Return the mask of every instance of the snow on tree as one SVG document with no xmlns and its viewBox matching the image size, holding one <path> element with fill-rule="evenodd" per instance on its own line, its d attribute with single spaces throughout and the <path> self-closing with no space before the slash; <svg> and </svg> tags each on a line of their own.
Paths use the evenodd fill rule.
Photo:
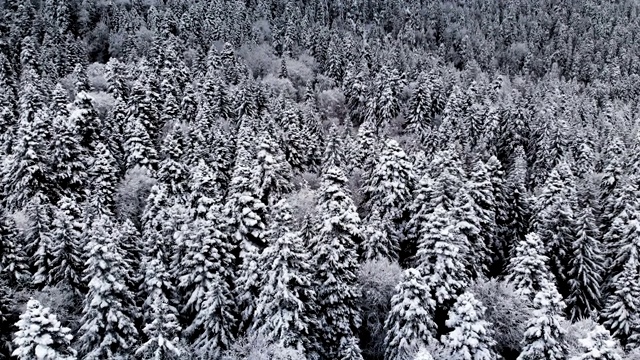
<svg viewBox="0 0 640 360">
<path fill-rule="evenodd" d="M 546 253 L 549 258 L 549 268 L 558 281 L 559 290 L 564 294 L 568 289 L 567 283 L 568 263 L 572 245 L 574 240 L 576 197 L 576 191 L 572 173 L 567 163 L 561 161 L 550 173 L 541 194 L 537 197 L 536 208 L 536 213 L 532 220 L 532 227 L 540 237 L 546 248 Z"/>
<path fill-rule="evenodd" d="M 318 301 L 319 327 L 315 331 L 327 355 L 333 356 L 337 354 L 340 339 L 344 337 L 348 338 L 356 334 L 361 321 L 357 306 L 357 301 L 360 295 L 356 283 L 357 262 L 356 243 L 361 236 L 360 225 L 360 220 L 354 204 L 346 187 L 347 180 L 343 172 L 335 166 L 327 169 L 324 175 L 318 197 L 317 214 L 319 214 L 319 227 L 310 247 L 312 253 L 311 264 L 314 271 L 314 285 Z"/>
<path fill-rule="evenodd" d="M 11 355 L 20 360 L 76 360 L 76 352 L 70 345 L 71 341 L 73 337 L 70 333 L 70 329 L 62 326 L 56 315 L 51 313 L 50 309 L 42 306 L 40 302 L 32 298 L 27 303 L 25 312 L 20 316 L 20 320 L 16 324 L 18 330 L 13 341 L 16 347 Z"/>
<path fill-rule="evenodd" d="M 28 218 L 27 228 L 25 234 L 25 250 L 29 258 L 29 262 L 33 275 L 32 282 L 38 286 L 51 285 L 53 273 L 51 269 L 53 258 L 53 245 L 51 235 L 52 206 L 39 198 L 33 198 L 28 205 L 26 213 Z"/>
<path fill-rule="evenodd" d="M 328 132 L 326 140 L 326 144 L 322 159 L 322 165 L 323 169 L 330 169 L 331 167 L 335 167 L 343 169 L 346 168 L 347 164 L 345 148 L 337 126 L 332 124 Z"/>
<path fill-rule="evenodd" d="M 459 297 L 449 312 L 449 317 L 445 324 L 449 327 L 453 329 L 450 333 L 444 336 L 442 340 L 445 346 L 450 353 L 450 359 L 455 360 L 494 360 L 500 358 L 494 349 L 496 343 L 493 338 L 492 324 L 486 321 L 484 318 L 485 307 L 470 292 L 466 292 Z"/>
<path fill-rule="evenodd" d="M 573 255 L 569 262 L 568 284 L 570 288 L 569 295 L 566 301 L 571 315 L 570 318 L 574 321 L 584 318 L 588 318 L 593 311 L 597 311 L 600 307 L 601 291 L 604 258 L 598 232 L 592 212 L 591 208 L 587 206 L 580 210 L 577 215 L 576 222 L 576 232 L 575 239 L 572 245 Z"/>
<path fill-rule="evenodd" d="M 14 153 L 7 160 L 3 181 L 4 192 L 7 197 L 5 201 L 10 210 L 22 210 L 30 200 L 36 197 L 47 197 L 51 195 L 51 185 L 48 180 L 49 168 L 47 150 L 50 139 L 51 126 L 48 119 L 49 115 L 41 110 L 31 113 L 28 119 L 21 119 L 17 135 L 18 139 Z M 26 109 L 22 109 L 22 114 L 26 113 Z"/>
<path fill-rule="evenodd" d="M 268 133 L 264 133 L 261 137 L 259 141 L 256 166 L 253 170 L 253 181 L 256 182 L 257 194 L 263 204 L 270 206 L 274 204 L 284 195 L 288 193 L 292 190 L 292 170 L 283 153 L 279 146 Z"/>
<path fill-rule="evenodd" d="M 175 196 L 181 199 L 186 198 L 188 191 L 187 187 L 188 183 L 189 172 L 186 166 L 182 161 L 185 144 L 185 140 L 181 123 L 174 123 L 171 127 L 168 133 L 163 140 L 161 148 L 163 159 L 159 162 L 157 176 L 158 180 L 166 184 L 168 192 L 168 196 L 172 197 Z"/>
<path fill-rule="evenodd" d="M 55 117 L 53 125 L 53 138 L 51 144 L 50 175 L 52 184 L 55 184 L 57 193 L 52 200 L 57 202 L 62 197 L 68 197 L 81 202 L 86 196 L 87 176 L 86 157 L 77 138 L 79 134 L 77 130 L 77 126 L 68 118 L 60 117 Z"/>
<path fill-rule="evenodd" d="M 110 214 L 115 214 L 115 203 L 114 196 L 119 179 L 118 174 L 119 170 L 115 159 L 112 153 L 104 143 L 98 142 L 95 147 L 94 152 L 95 156 L 95 160 L 89 170 L 89 190 L 90 197 L 98 206 L 101 211 Z"/>
<path fill-rule="evenodd" d="M 229 349 L 235 339 L 235 328 L 236 320 L 233 315 L 235 307 L 229 287 L 225 280 L 217 275 L 211 278 L 211 286 L 204 296 L 204 301 L 192 324 L 185 329 L 186 333 L 191 334 L 198 334 L 192 346 L 198 356 L 202 358 L 208 358 L 217 359 L 223 351 Z"/>
<path fill-rule="evenodd" d="M 435 360 L 426 348 L 423 347 L 418 350 L 418 351 L 412 359 L 413 360 Z"/>
<path fill-rule="evenodd" d="M 131 170 L 137 166 L 153 171 L 155 170 L 158 160 L 158 156 L 153 144 L 151 137 L 140 120 L 136 117 L 127 122 L 124 130 L 125 138 L 124 146 L 125 156 L 125 165 L 126 169 Z"/>
<path fill-rule="evenodd" d="M 470 265 L 470 273 L 473 278 L 483 277 L 487 270 L 487 265 L 490 259 L 487 247 L 481 235 L 481 220 L 482 213 L 473 199 L 464 185 L 459 190 L 454 201 L 451 211 L 452 224 L 461 241 L 461 250 L 467 250 L 462 254 Z"/>
<path fill-rule="evenodd" d="M 523 348 L 517 360 L 559 360 L 566 359 L 568 350 L 566 340 L 566 333 L 560 323 L 565 306 L 560 295 L 553 284 L 547 283 L 542 285 L 541 289 L 535 296 L 533 303 L 535 309 L 531 317 L 527 322 L 527 326 L 522 343 Z"/>
<path fill-rule="evenodd" d="M 618 343 L 612 338 L 610 333 L 601 325 L 597 325 L 594 329 L 589 332 L 586 338 L 578 339 L 583 348 L 584 348 L 580 354 L 570 359 L 572 360 L 623 360 L 623 355 Z"/>
<path fill-rule="evenodd" d="M 14 286 L 28 280 L 30 276 L 27 259 L 22 247 L 22 236 L 16 225 L 15 220 L 4 210 L 0 215 L 0 278 L 6 279 L 8 285 Z"/>
<path fill-rule="evenodd" d="M 439 306 L 449 307 L 458 295 L 462 293 L 468 284 L 469 277 L 468 270 L 468 264 L 465 259 L 464 255 L 468 250 L 464 248 L 460 240 L 460 235 L 451 224 L 452 220 L 450 215 L 440 204 L 427 219 L 427 227 L 418 242 L 418 248 L 415 258 L 416 265 L 425 278 L 433 298 Z"/>
<path fill-rule="evenodd" d="M 549 276 L 549 271 L 546 264 L 548 260 L 544 250 L 544 246 L 539 236 L 535 233 L 526 234 L 525 240 L 519 242 L 515 249 L 514 255 L 510 260 L 508 267 L 506 280 L 514 286 L 517 294 L 533 300 L 537 293 L 543 290 L 543 286 L 553 280 Z"/>
<path fill-rule="evenodd" d="M 216 279 L 229 279 L 235 260 L 231 253 L 232 249 L 224 232 L 220 220 L 220 207 L 214 204 L 205 217 L 199 217 L 192 221 L 182 225 L 181 229 L 174 234 L 175 242 L 184 244 L 185 252 L 179 262 L 173 264 L 175 276 L 180 293 L 184 294 L 179 312 L 184 324 L 191 324 L 201 310 L 203 304 L 206 300 L 205 296 L 214 285 L 212 281 Z M 185 334 L 192 338 L 198 334 Z"/>
<path fill-rule="evenodd" d="M 350 336 L 348 337 L 344 337 L 340 340 L 340 344 L 338 352 L 337 358 L 341 360 L 363 360 L 360 347 L 357 338 L 354 336 Z"/>
<path fill-rule="evenodd" d="M 419 350 L 431 342 L 435 341 L 436 325 L 433 320 L 433 314 L 436 304 L 431 297 L 431 293 L 426 281 L 418 270 L 410 268 L 403 272 L 402 281 L 397 285 L 395 293 L 391 299 L 391 308 L 384 325 L 387 334 L 385 340 L 385 358 L 391 360 L 400 360 L 409 359 Z"/>
<path fill-rule="evenodd" d="M 94 222 L 88 234 L 89 243 L 86 248 L 88 256 L 83 280 L 87 282 L 89 288 L 84 304 L 78 340 L 79 351 L 83 358 L 89 360 L 95 360 L 127 355 L 136 345 L 138 338 L 138 333 L 134 321 L 137 310 L 132 292 L 126 285 L 129 281 L 128 276 L 130 272 L 116 241 L 117 231 L 109 217 L 103 215 Z"/>
<path fill-rule="evenodd" d="M 143 306 L 143 318 L 145 325 L 142 330 L 146 340 L 140 345 L 135 352 L 136 355 L 141 355 L 146 358 L 159 360 L 174 359 L 179 359 L 182 354 L 185 350 L 181 348 L 178 336 L 181 330 L 177 316 L 177 310 L 168 302 L 170 301 L 166 296 L 166 287 L 171 286 L 168 282 L 168 274 L 163 263 L 158 259 L 151 259 L 143 266 L 146 270 L 145 278 L 143 286 L 146 294 L 148 294 Z"/>
<path fill-rule="evenodd" d="M 480 159 L 476 159 L 472 170 L 469 175 L 469 179 L 467 183 L 467 187 L 474 206 L 477 217 L 478 235 L 483 244 L 478 246 L 483 246 L 486 254 L 490 257 L 486 265 L 491 265 L 496 255 L 491 253 L 496 232 L 496 196 L 494 186 L 489 172 L 485 163 Z"/>
<path fill-rule="evenodd" d="M 637 334 L 637 322 L 639 321 L 640 301 L 640 287 L 638 269 L 638 261 L 636 257 L 631 257 L 624 266 L 623 271 L 613 279 L 612 287 L 612 293 L 608 296 L 600 314 L 602 323 L 611 333 L 614 337 L 618 338 L 625 347 L 631 335 Z"/>
<path fill-rule="evenodd" d="M 419 136 L 424 136 L 430 129 L 432 121 L 431 107 L 432 103 L 431 92 L 429 81 L 427 74 L 423 72 L 419 76 L 417 82 L 417 87 L 412 96 L 409 106 L 409 112 L 406 123 L 404 125 L 405 132 L 418 135 Z"/>
<path fill-rule="evenodd" d="M 367 182 L 364 188 L 364 204 L 366 209 L 370 211 L 375 208 L 379 211 L 382 219 L 387 219 L 395 224 L 405 221 L 407 217 L 406 212 L 408 206 L 412 198 L 412 193 L 415 182 L 415 176 L 412 164 L 396 140 L 391 139 L 386 141 L 376 165 Z M 399 228 L 395 227 L 394 230 L 400 232 Z"/>
<path fill-rule="evenodd" d="M 96 110 L 95 109 L 92 100 L 84 90 L 82 90 L 77 94 L 73 104 L 74 107 L 70 115 L 70 119 L 76 126 L 79 132 L 79 144 L 87 150 L 92 152 L 97 142 L 101 140 L 102 136 L 101 132 L 102 126 L 101 121 Z"/>
<path fill-rule="evenodd" d="M 398 236 L 393 226 L 389 220 L 381 218 L 380 213 L 377 209 L 373 209 L 368 219 L 368 223 L 364 228 L 362 234 L 363 241 L 360 245 L 361 258 L 363 262 L 384 259 L 395 262 L 398 258 L 399 247 L 398 240 Z"/>
<path fill-rule="evenodd" d="M 271 224 L 265 235 L 270 245 L 263 251 L 258 260 L 258 268 L 265 272 L 261 291 L 256 301 L 256 309 L 252 329 L 257 335 L 265 338 L 268 342 L 280 344 L 286 348 L 308 351 L 312 350 L 310 342 L 310 333 L 313 329 L 315 294 L 311 286 L 311 270 L 308 259 L 309 254 L 300 236 L 292 229 L 293 223 L 292 210 L 286 200 L 281 200 L 273 206 Z"/>
<path fill-rule="evenodd" d="M 350 167 L 362 169 L 365 174 L 370 174 L 376 166 L 377 159 L 380 148 L 379 138 L 376 134 L 375 125 L 372 121 L 365 121 L 358 129 L 356 140 L 356 143 L 352 152 L 350 160 Z"/>
<path fill-rule="evenodd" d="M 73 205 L 70 199 L 66 198 L 62 198 L 53 212 L 53 220 L 51 226 L 51 239 L 53 256 L 50 263 L 52 276 L 51 285 L 65 285 L 69 287 L 78 295 L 83 295 L 84 285 L 81 280 L 83 268 L 82 254 L 81 233 L 76 221 L 69 212 L 69 207 Z"/>
</svg>

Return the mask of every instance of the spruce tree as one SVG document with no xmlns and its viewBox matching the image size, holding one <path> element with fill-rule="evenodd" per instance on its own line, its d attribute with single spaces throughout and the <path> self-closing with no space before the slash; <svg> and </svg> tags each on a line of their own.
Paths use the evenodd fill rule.
<svg viewBox="0 0 640 360">
<path fill-rule="evenodd" d="M 82 295 L 84 291 L 84 285 L 81 280 L 84 266 L 82 259 L 82 254 L 81 233 L 77 225 L 73 223 L 77 221 L 68 211 L 71 200 L 64 198 L 59 201 L 57 206 L 53 213 L 53 220 L 51 226 L 52 257 L 50 267 L 51 265 L 52 280 L 51 285 L 66 285 L 78 295 Z"/>
<path fill-rule="evenodd" d="M 51 284 L 54 273 L 52 272 L 53 250 L 54 245 L 52 241 L 51 225 L 52 221 L 52 206 L 44 200 L 39 198 L 34 198 L 27 206 L 28 227 L 25 234 L 25 249 L 33 276 L 32 280 L 34 284 L 40 287 Z"/>
<path fill-rule="evenodd" d="M 589 332 L 585 338 L 579 340 L 579 341 L 583 348 L 582 352 L 578 355 L 570 359 L 572 360 L 621 360 L 623 359 L 621 350 L 618 343 L 612 338 L 610 333 L 601 325 L 597 325 L 594 329 Z"/>
<path fill-rule="evenodd" d="M 18 229 L 15 222 L 11 216 L 3 211 L 0 215 L 0 278 L 5 279 L 8 286 L 15 286 L 28 280 L 30 276 L 27 259 L 23 249 L 22 235 Z"/>
<path fill-rule="evenodd" d="M 568 346 L 566 340 L 566 333 L 560 323 L 561 317 L 564 310 L 564 304 L 560 295 L 553 284 L 546 283 L 536 295 L 533 304 L 535 309 L 531 317 L 527 322 L 527 326 L 522 343 L 522 351 L 518 357 L 518 360 L 557 360 L 566 359 L 568 351 Z"/>
<path fill-rule="evenodd" d="M 457 300 L 449 312 L 449 317 L 446 323 L 448 327 L 454 329 L 442 338 L 445 347 L 449 353 L 450 359 L 455 360 L 494 360 L 500 358 L 494 348 L 497 345 L 493 338 L 492 324 L 484 320 L 485 307 L 469 292 L 464 292 Z"/>
<path fill-rule="evenodd" d="M 469 270 L 473 278 L 483 277 L 486 273 L 490 259 L 489 253 L 481 233 L 482 229 L 481 224 L 481 219 L 482 213 L 473 199 L 470 195 L 466 187 L 462 186 L 459 191 L 452 206 L 451 212 L 452 223 L 455 230 L 459 237 L 461 244 L 461 250 L 468 250 L 462 254 L 471 266 Z"/>
<path fill-rule="evenodd" d="M 382 219 L 380 213 L 377 209 L 373 209 L 368 219 L 368 223 L 364 228 L 362 234 L 363 241 L 360 245 L 360 250 L 362 262 L 372 261 L 384 259 L 391 261 L 397 261 L 399 249 L 398 240 L 398 235 L 389 219 Z"/>
<path fill-rule="evenodd" d="M 56 185 L 56 193 L 52 200 L 56 202 L 63 197 L 67 197 L 77 201 L 81 201 L 86 198 L 87 177 L 86 154 L 84 154 L 78 139 L 79 134 L 77 130 L 77 126 L 68 118 L 60 117 L 55 117 L 53 125 L 53 138 L 51 143 L 50 154 L 51 154 L 49 175 L 51 183 Z"/>
<path fill-rule="evenodd" d="M 510 260 L 508 267 L 506 280 L 514 285 L 516 293 L 529 299 L 533 300 L 537 293 L 541 291 L 543 286 L 551 281 L 547 265 L 548 257 L 545 255 L 544 246 L 539 236 L 535 233 L 531 233 L 526 236 L 524 241 L 520 241 L 515 249 L 514 255 Z"/>
<path fill-rule="evenodd" d="M 339 344 L 342 338 L 348 338 L 356 334 L 361 321 L 357 305 L 357 301 L 360 295 L 356 283 L 357 260 L 356 245 L 361 235 L 360 230 L 360 220 L 354 204 L 346 187 L 347 180 L 342 171 L 334 167 L 327 169 L 324 175 L 318 198 L 317 212 L 320 217 L 316 236 L 312 241 L 311 249 L 312 253 L 311 263 L 314 270 L 314 285 L 317 295 L 318 302 L 319 326 L 315 331 L 326 355 L 333 356 L 337 355 Z"/>
<path fill-rule="evenodd" d="M 288 193 L 292 190 L 292 170 L 288 162 L 285 160 L 283 152 L 270 135 L 265 133 L 261 138 L 258 146 L 256 167 L 253 170 L 254 183 L 256 181 L 257 194 L 263 204 L 270 206 L 276 203 L 284 195 Z"/>
<path fill-rule="evenodd" d="M 56 315 L 51 313 L 50 309 L 42 306 L 39 301 L 32 299 L 28 301 L 25 312 L 21 315 L 19 320 L 16 325 L 18 330 L 13 341 L 16 347 L 11 355 L 20 360 L 76 360 L 76 351 L 69 345 L 73 337 L 70 333 L 70 329 L 62 326 Z"/>
<path fill-rule="evenodd" d="M 637 258 L 631 256 L 626 263 L 622 272 L 613 280 L 612 289 L 612 294 L 607 298 L 600 315 L 603 324 L 611 333 L 611 335 L 619 339 L 623 346 L 626 346 L 629 339 L 638 330 L 636 325 L 639 317 L 640 305 L 640 290 Z"/>
<path fill-rule="evenodd" d="M 127 279 L 130 272 L 115 239 L 117 233 L 110 218 L 103 215 L 93 223 L 88 235 L 89 242 L 86 248 L 88 259 L 83 280 L 87 282 L 89 290 L 85 299 L 78 340 L 79 351 L 83 359 L 94 360 L 126 356 L 135 348 L 138 338 L 138 332 L 134 323 L 134 318 L 137 311 L 133 295 L 130 289 L 125 285 L 131 280 Z"/>
<path fill-rule="evenodd" d="M 185 143 L 182 126 L 180 123 L 175 123 L 170 129 L 168 133 L 163 140 L 161 148 L 163 159 L 159 162 L 157 175 L 158 180 L 166 184 L 168 192 L 168 196 L 186 200 L 188 191 L 187 187 L 188 183 L 189 172 L 186 166 L 182 161 L 184 151 Z"/>
<path fill-rule="evenodd" d="M 256 311 L 252 328 L 255 333 L 270 343 L 276 343 L 288 348 L 304 351 L 312 351 L 310 334 L 314 329 L 314 305 L 316 301 L 315 294 L 311 287 L 311 271 L 308 259 L 308 252 L 304 245 L 300 236 L 292 229 L 293 223 L 292 211 L 286 200 L 282 200 L 273 206 L 271 224 L 265 235 L 268 239 L 269 245 L 262 253 L 257 261 L 259 268 L 266 272 L 260 293 L 256 301 Z"/>
<path fill-rule="evenodd" d="M 596 225 L 595 220 L 590 207 L 585 207 L 578 212 L 576 223 L 576 234 L 575 239 L 572 245 L 572 257 L 569 262 L 568 286 L 570 287 L 569 296 L 566 301 L 569 309 L 571 320 L 576 321 L 584 318 L 588 318 L 593 311 L 599 310 L 600 306 L 602 278 L 604 259 Z"/>
<path fill-rule="evenodd" d="M 432 319 L 436 304 L 434 300 L 432 300 L 430 290 L 425 280 L 418 270 L 410 268 L 403 272 L 402 281 L 396 286 L 395 293 L 391 299 L 391 308 L 384 325 L 387 334 L 385 340 L 385 358 L 392 360 L 399 360 L 410 359 L 413 354 L 435 341 L 436 325 Z"/>
</svg>

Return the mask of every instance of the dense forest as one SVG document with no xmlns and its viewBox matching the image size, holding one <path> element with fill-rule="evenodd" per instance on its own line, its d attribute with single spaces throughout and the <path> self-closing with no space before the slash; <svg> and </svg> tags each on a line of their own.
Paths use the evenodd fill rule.
<svg viewBox="0 0 640 360">
<path fill-rule="evenodd" d="M 114 359 L 247 360 L 607 360 L 640 359 L 640 3 L 634 0 L 376 0 L 0 0 L 0 359 L 37 360 Z"/>
</svg>

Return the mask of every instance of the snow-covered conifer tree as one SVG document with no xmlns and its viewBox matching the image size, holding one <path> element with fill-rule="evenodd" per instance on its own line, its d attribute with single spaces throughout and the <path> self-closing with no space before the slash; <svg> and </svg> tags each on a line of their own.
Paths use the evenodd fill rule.
<svg viewBox="0 0 640 360">
<path fill-rule="evenodd" d="M 582 352 L 578 355 L 571 358 L 571 360 L 623 360 L 623 355 L 620 346 L 611 336 L 608 330 L 601 325 L 598 325 L 588 333 L 586 338 L 578 339 L 583 348 Z"/>
<path fill-rule="evenodd" d="M 436 325 L 433 320 L 433 314 L 436 306 L 425 280 L 417 269 L 406 269 L 403 274 L 402 281 L 397 285 L 395 294 L 391 299 L 391 309 L 385 322 L 385 329 L 387 333 L 385 340 L 385 358 L 391 360 L 402 360 L 409 359 L 420 349 L 435 341 Z"/>
<path fill-rule="evenodd" d="M 470 292 L 466 292 L 459 297 L 449 312 L 449 317 L 446 323 L 447 327 L 454 329 L 448 334 L 443 337 L 443 342 L 450 355 L 450 360 L 497 360 L 499 356 L 494 349 L 496 343 L 493 338 L 492 324 L 483 319 L 485 308 Z"/>
<path fill-rule="evenodd" d="M 18 330 L 13 341 L 16 347 L 11 355 L 15 357 L 19 360 L 76 360 L 76 352 L 70 345 L 72 338 L 69 328 L 63 327 L 55 314 L 52 314 L 49 308 L 43 307 L 39 301 L 30 298 L 27 304 L 25 312 L 21 315 L 19 320 L 16 325 Z"/>
<path fill-rule="evenodd" d="M 551 281 L 546 263 L 548 259 L 544 254 L 544 247 L 539 236 L 535 233 L 531 233 L 526 236 L 524 241 L 520 241 L 515 249 L 514 255 L 510 261 L 507 272 L 507 281 L 513 284 L 517 293 L 532 300 L 538 292 L 542 290 L 542 286 Z"/>
</svg>

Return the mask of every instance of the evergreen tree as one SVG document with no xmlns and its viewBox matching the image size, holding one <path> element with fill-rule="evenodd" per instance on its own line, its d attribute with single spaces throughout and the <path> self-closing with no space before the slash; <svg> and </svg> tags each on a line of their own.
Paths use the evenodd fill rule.
<svg viewBox="0 0 640 360">
<path fill-rule="evenodd" d="M 435 341 L 436 325 L 432 319 L 436 304 L 434 300 L 432 300 L 430 290 L 420 272 L 415 269 L 408 269 L 403 272 L 402 281 L 396 286 L 395 293 L 391 300 L 391 309 L 384 324 L 387 334 L 385 341 L 385 358 L 392 360 L 397 360 L 411 359 L 411 356 L 419 350 Z"/>
<path fill-rule="evenodd" d="M 489 360 L 498 359 L 499 355 L 494 350 L 496 343 L 493 339 L 493 331 L 490 329 L 492 324 L 483 319 L 485 310 L 484 306 L 469 292 L 464 292 L 457 300 L 455 304 L 449 312 L 449 318 L 446 323 L 448 327 L 453 329 L 450 333 L 443 337 L 443 342 L 452 360 L 479 360 L 484 359 Z"/>
<path fill-rule="evenodd" d="M 235 339 L 235 329 L 234 325 L 236 321 L 233 315 L 234 305 L 231 293 L 225 280 L 216 275 L 211 280 L 212 285 L 208 290 L 204 296 L 204 301 L 201 306 L 201 310 L 198 312 L 194 321 L 186 330 L 187 333 L 194 334 L 198 334 L 192 346 L 195 350 L 197 355 L 203 358 L 219 358 L 222 352 L 229 349 Z"/>
<path fill-rule="evenodd" d="M 150 136 L 139 118 L 131 118 L 127 123 L 124 131 L 125 137 L 124 147 L 125 155 L 125 166 L 128 171 L 138 166 L 153 171 L 155 170 L 158 156 Z"/>
<path fill-rule="evenodd" d="M 75 360 L 76 351 L 70 347 L 70 343 L 73 337 L 70 334 L 70 329 L 62 326 L 56 315 L 52 314 L 49 308 L 43 308 L 39 301 L 30 298 L 27 304 L 25 312 L 21 315 L 19 320 L 16 325 L 18 330 L 13 341 L 16 347 L 11 355 L 20 360 Z"/>
<path fill-rule="evenodd" d="M 571 320 L 576 321 L 583 318 L 588 318 L 592 312 L 600 309 L 600 301 L 601 295 L 600 290 L 602 279 L 603 267 L 604 259 L 594 218 L 590 207 L 584 207 L 578 214 L 576 221 L 576 234 L 574 242 L 572 245 L 573 255 L 569 263 L 569 275 L 568 273 L 570 291 L 569 296 L 566 301 L 571 315 Z"/>
<path fill-rule="evenodd" d="M 144 285 L 145 291 L 148 295 L 143 306 L 143 317 L 145 325 L 142 331 L 146 339 L 135 352 L 137 355 L 141 355 L 145 357 L 159 360 L 172 359 L 179 359 L 184 351 L 179 343 L 178 336 L 181 330 L 177 317 L 177 310 L 169 304 L 169 300 L 165 295 L 165 287 L 167 287 L 167 281 L 168 275 L 164 265 L 159 259 L 152 259 L 145 265 L 146 271 Z"/>
<path fill-rule="evenodd" d="M 292 190 L 292 186 L 291 182 L 292 176 L 292 171 L 290 165 L 285 159 L 282 151 L 269 134 L 265 133 L 261 138 L 258 146 L 257 159 L 257 163 L 253 173 L 254 179 L 260 200 L 264 204 L 268 206 L 275 204 L 284 195 Z"/>
<path fill-rule="evenodd" d="M 440 307 L 448 308 L 453 302 L 464 290 L 468 284 L 469 277 L 468 267 L 463 254 L 469 250 L 461 247 L 460 236 L 451 224 L 450 214 L 444 210 L 442 206 L 437 206 L 434 211 L 427 219 L 428 226 L 418 241 L 418 249 L 415 261 L 419 270 L 425 277 L 433 298 Z"/>
<path fill-rule="evenodd" d="M 51 230 L 52 256 L 51 263 L 52 285 L 59 285 L 64 284 L 71 288 L 77 295 L 81 295 L 84 291 L 84 285 L 81 280 L 83 266 L 82 255 L 82 248 L 80 240 L 81 234 L 69 210 L 71 200 L 64 198 L 59 201 L 53 215 L 53 221 L 51 225 Z"/>
<path fill-rule="evenodd" d="M 22 247 L 22 235 L 18 229 L 14 220 L 5 212 L 0 213 L 0 278 L 5 279 L 8 286 L 15 286 L 28 280 L 30 276 L 27 259 Z"/>
<path fill-rule="evenodd" d="M 180 123 L 175 123 L 171 128 L 169 132 L 164 139 L 161 148 L 161 152 L 164 158 L 159 162 L 157 175 L 158 180 L 166 184 L 168 192 L 168 196 L 172 197 L 175 196 L 181 199 L 186 199 L 188 191 L 187 187 L 188 183 L 189 171 L 182 161 L 185 144 L 182 126 Z"/>
<path fill-rule="evenodd" d="M 584 349 L 580 354 L 570 359 L 572 360 L 623 360 L 622 353 L 619 347 L 619 344 L 612 338 L 610 332 L 600 325 L 598 325 L 586 335 L 588 337 L 578 340 Z"/>
<path fill-rule="evenodd" d="M 566 359 L 568 350 L 565 331 L 560 324 L 561 315 L 564 310 L 564 304 L 560 295 L 552 284 L 547 283 L 543 285 L 541 289 L 536 295 L 533 304 L 535 309 L 531 317 L 527 323 L 523 341 L 522 342 L 523 349 L 517 360 L 547 360 L 552 359 L 557 360 Z"/>
<path fill-rule="evenodd" d="M 99 116 L 93 105 L 91 98 L 87 95 L 86 90 L 81 90 L 76 96 L 74 103 L 74 108 L 71 112 L 70 118 L 78 129 L 80 145 L 92 153 L 97 143 L 102 137 L 101 131 L 102 125 Z"/>
<path fill-rule="evenodd" d="M 348 338 L 355 335 L 360 324 L 360 318 L 357 307 L 357 300 L 360 296 L 356 283 L 357 260 L 356 245 L 361 235 L 360 230 L 360 220 L 346 185 L 347 180 L 342 171 L 337 168 L 333 167 L 326 170 L 324 175 L 318 198 L 317 212 L 320 217 L 319 222 L 320 226 L 312 243 L 311 248 L 312 254 L 311 263 L 314 270 L 314 283 L 318 301 L 319 327 L 315 332 L 322 344 L 325 353 L 330 356 L 338 355 L 338 345 L 342 338 Z"/>
<path fill-rule="evenodd" d="M 341 360 L 363 360 L 360 347 L 359 346 L 357 338 L 354 335 L 349 337 L 344 337 L 340 340 L 340 344 L 337 357 Z"/>
<path fill-rule="evenodd" d="M 468 250 L 462 255 L 471 266 L 470 271 L 473 278 L 482 277 L 487 271 L 487 265 L 490 259 L 484 240 L 481 236 L 481 222 L 480 218 L 482 215 L 481 211 L 470 195 L 466 187 L 462 186 L 460 189 L 454 201 L 451 211 L 452 224 L 455 230 L 458 235 L 462 250 Z"/>
<path fill-rule="evenodd" d="M 25 250 L 29 259 L 30 268 L 33 275 L 32 281 L 36 285 L 40 287 L 51 284 L 54 273 L 52 272 L 53 250 L 54 245 L 51 236 L 51 229 L 52 209 L 50 204 L 39 198 L 34 198 L 27 206 L 28 227 L 25 236 Z"/>
<path fill-rule="evenodd" d="M 83 280 L 88 282 L 88 293 L 84 303 L 83 314 L 79 331 L 78 346 L 83 359 L 102 359 L 128 355 L 131 350 L 135 348 L 138 338 L 138 334 L 134 322 L 136 310 L 133 294 L 127 286 L 130 271 L 115 240 L 115 229 L 109 217 L 103 215 L 94 222 L 89 232 L 89 241 L 87 245 L 88 258 Z"/>
<path fill-rule="evenodd" d="M 395 262 L 398 258 L 399 247 L 398 242 L 398 234 L 394 229 L 392 223 L 387 219 L 381 219 L 380 212 L 374 208 L 369 217 L 368 224 L 364 227 L 362 235 L 363 239 L 362 243 L 360 247 L 361 258 L 363 262 L 385 259 Z"/>
<path fill-rule="evenodd" d="M 310 333 L 313 329 L 314 313 L 313 305 L 316 301 L 315 294 L 311 287 L 311 271 L 308 259 L 308 253 L 299 235 L 291 228 L 293 224 L 292 211 L 286 200 L 282 200 L 273 206 L 271 225 L 265 235 L 268 239 L 269 245 L 263 252 L 258 260 L 259 269 L 265 270 L 265 276 L 260 293 L 256 301 L 256 312 L 252 327 L 254 332 L 270 343 L 276 343 L 288 348 L 311 352 Z"/>
<path fill-rule="evenodd" d="M 539 236 L 535 233 L 531 233 L 526 236 L 524 241 L 520 241 L 515 249 L 514 255 L 510 260 L 507 271 L 507 276 L 506 280 L 514 285 L 517 294 L 533 300 L 537 293 L 543 290 L 542 287 L 551 281 L 547 265 L 548 257 L 545 255 L 544 246 Z"/>
<path fill-rule="evenodd" d="M 637 331 L 637 324 L 640 305 L 640 290 L 638 270 L 638 259 L 632 256 L 626 263 L 622 272 L 614 280 L 612 287 L 613 292 L 607 299 L 600 315 L 604 325 L 611 333 L 615 337 L 625 346 L 630 337 Z"/>
<path fill-rule="evenodd" d="M 49 174 L 51 183 L 55 184 L 57 193 L 52 200 L 57 202 L 61 197 L 67 197 L 81 202 L 86 196 L 87 176 L 86 158 L 83 154 L 81 146 L 78 140 L 78 135 L 77 126 L 73 123 L 71 119 L 62 117 L 55 117 L 53 127 L 53 138 L 51 144 L 50 152 L 51 156 Z"/>
<path fill-rule="evenodd" d="M 415 175 L 413 171 L 413 166 L 400 146 L 395 140 L 388 140 L 385 144 L 376 166 L 368 180 L 364 189 L 365 203 L 365 207 L 370 211 L 375 208 L 379 211 L 382 219 L 387 219 L 395 224 L 403 222 L 408 217 L 406 214 L 407 208 L 412 198 L 412 193 L 415 182 Z M 401 228 L 395 227 L 394 231 L 399 232 Z"/>
<path fill-rule="evenodd" d="M 97 157 L 88 171 L 90 180 L 89 185 L 90 198 L 98 204 L 98 208 L 103 209 L 111 214 L 115 214 L 115 201 L 114 197 L 116 193 L 116 187 L 119 181 L 117 164 L 115 159 L 108 147 L 104 143 L 98 142 L 95 147 L 94 153 Z"/>
<path fill-rule="evenodd" d="M 415 134 L 423 137 L 430 129 L 432 120 L 431 107 L 432 102 L 431 91 L 428 81 L 427 74 L 421 73 L 417 80 L 417 87 L 414 92 L 410 101 L 406 123 L 404 125 L 405 131 L 408 133 Z"/>
</svg>

